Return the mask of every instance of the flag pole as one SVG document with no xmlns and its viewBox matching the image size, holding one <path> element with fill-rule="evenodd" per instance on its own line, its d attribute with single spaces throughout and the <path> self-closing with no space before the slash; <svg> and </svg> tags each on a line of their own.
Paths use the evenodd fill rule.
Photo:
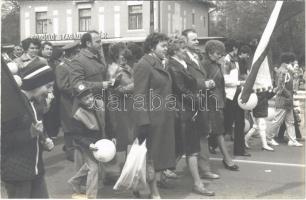
<svg viewBox="0 0 306 200">
<path fill-rule="evenodd" d="M 241 101 L 242 103 L 246 103 L 249 99 L 250 95 L 253 91 L 253 87 L 259 70 L 264 60 L 267 55 L 267 51 L 271 36 L 273 32 L 279 16 L 283 3 L 283 1 L 277 1 L 272 12 L 264 31 L 257 47 L 253 58 L 251 70 L 250 74 L 249 74 L 245 84 L 242 91 L 241 97 Z"/>
</svg>

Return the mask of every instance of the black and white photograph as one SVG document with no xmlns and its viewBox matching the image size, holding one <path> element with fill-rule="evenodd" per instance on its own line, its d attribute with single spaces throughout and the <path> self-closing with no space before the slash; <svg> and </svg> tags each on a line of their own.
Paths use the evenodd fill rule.
<svg viewBox="0 0 306 200">
<path fill-rule="evenodd" d="M 305 0 L 167 0 L 138 0 L 128 1 L 106 0 L 1 0 L 1 162 L 1 198 L 6 199 L 194 199 L 305 199 L 305 141 L 306 133 L 305 4 Z"/>
</svg>

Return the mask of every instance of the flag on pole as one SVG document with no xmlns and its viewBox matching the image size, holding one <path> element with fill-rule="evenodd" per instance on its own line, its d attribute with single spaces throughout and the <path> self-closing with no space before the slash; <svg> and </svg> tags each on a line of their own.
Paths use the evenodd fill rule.
<svg viewBox="0 0 306 200">
<path fill-rule="evenodd" d="M 272 12 L 261 38 L 255 52 L 252 63 L 251 71 L 247 79 L 241 94 L 241 102 L 245 103 L 249 100 L 250 94 L 254 91 L 263 89 L 267 90 L 272 87 L 272 80 L 269 68 L 267 55 L 269 43 L 273 32 L 277 26 L 283 23 L 294 16 L 303 11 L 304 11 L 304 2 L 291 2 L 277 1 Z"/>
</svg>

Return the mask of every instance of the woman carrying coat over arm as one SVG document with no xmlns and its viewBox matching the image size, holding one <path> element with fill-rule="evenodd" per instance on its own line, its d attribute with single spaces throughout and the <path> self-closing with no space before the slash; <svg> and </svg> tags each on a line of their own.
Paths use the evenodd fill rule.
<svg viewBox="0 0 306 200">
<path fill-rule="evenodd" d="M 134 117 L 136 125 L 136 134 L 141 141 L 146 140 L 148 150 L 147 157 L 147 172 L 148 182 L 150 189 L 150 198 L 161 198 L 156 183 L 156 172 L 175 167 L 175 155 L 174 122 L 175 115 L 173 106 L 167 104 L 167 100 L 171 97 L 172 89 L 172 81 L 170 75 L 166 69 L 163 61 L 167 51 L 167 42 L 168 38 L 165 34 L 159 33 L 151 33 L 146 39 L 144 43 L 144 49 L 146 53 L 136 65 L 134 71 L 134 101 L 133 108 L 135 116 Z"/>
</svg>

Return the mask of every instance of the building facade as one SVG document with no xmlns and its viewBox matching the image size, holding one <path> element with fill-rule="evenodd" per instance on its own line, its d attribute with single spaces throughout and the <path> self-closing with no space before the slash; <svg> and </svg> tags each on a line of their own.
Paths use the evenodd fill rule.
<svg viewBox="0 0 306 200">
<path fill-rule="evenodd" d="M 175 1 L 153 1 L 153 5 L 152 10 L 150 1 L 108 1 L 88 0 L 66 1 L 57 1 L 53 0 L 45 1 L 29 1 L 25 0 L 20 2 L 20 20 L 21 40 L 30 37 L 37 37 L 43 40 L 48 40 L 55 43 L 60 43 L 80 38 L 82 34 L 90 30 L 97 30 L 103 39 L 118 38 L 144 38 L 150 33 L 150 28 L 154 28 L 154 31 L 162 32 L 171 35 L 179 33 L 186 28 L 196 28 L 200 37 L 208 37 L 208 11 L 212 4 L 207 1 L 203 0 Z M 151 17 L 153 12 L 154 17 Z"/>
</svg>

